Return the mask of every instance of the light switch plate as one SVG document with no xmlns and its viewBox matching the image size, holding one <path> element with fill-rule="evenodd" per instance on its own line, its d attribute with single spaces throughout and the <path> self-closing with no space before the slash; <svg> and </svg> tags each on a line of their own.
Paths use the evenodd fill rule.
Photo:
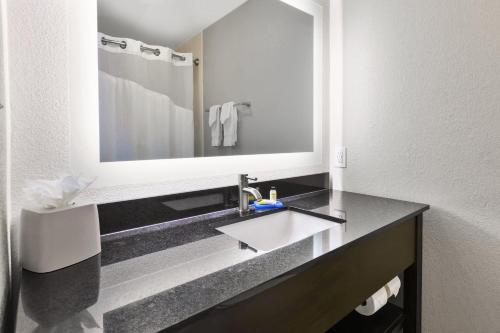
<svg viewBox="0 0 500 333">
<path fill-rule="evenodd" d="M 347 167 L 347 163 L 346 158 L 347 160 L 347 151 L 346 147 L 342 146 L 335 146 L 334 151 L 334 159 L 333 164 L 334 162 L 334 167 L 341 168 L 345 168 Z"/>
</svg>

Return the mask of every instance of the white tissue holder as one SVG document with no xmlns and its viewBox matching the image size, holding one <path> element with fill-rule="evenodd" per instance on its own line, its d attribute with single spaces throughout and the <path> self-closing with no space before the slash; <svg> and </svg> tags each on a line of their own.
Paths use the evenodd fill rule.
<svg viewBox="0 0 500 333">
<path fill-rule="evenodd" d="M 22 264 L 25 269 L 38 273 L 44 273 L 54 271 L 77 263 L 96 255 L 101 252 L 98 212 L 95 204 L 81 206 L 75 206 L 57 209 L 23 209 L 21 215 L 21 246 Z"/>
</svg>

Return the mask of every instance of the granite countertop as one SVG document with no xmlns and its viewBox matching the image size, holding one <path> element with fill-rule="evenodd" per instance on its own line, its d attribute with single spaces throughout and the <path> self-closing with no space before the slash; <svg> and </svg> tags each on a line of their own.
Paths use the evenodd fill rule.
<svg viewBox="0 0 500 333">
<path fill-rule="evenodd" d="M 417 215 L 428 209 L 427 205 L 345 192 L 323 190 L 308 194 L 285 199 L 288 209 L 332 220 L 332 228 L 300 241 L 270 252 L 255 251 L 240 248 L 238 241 L 214 229 L 220 226 L 235 223 L 262 215 L 279 213 L 285 209 L 254 213 L 242 217 L 235 208 L 113 234 L 102 236 L 103 253 L 71 267 L 50 273 L 40 274 L 23 271 L 17 313 L 16 332 L 156 332 L 170 327 L 196 314 L 233 298 L 293 270 L 303 267 L 312 260 L 396 223 Z"/>
</svg>

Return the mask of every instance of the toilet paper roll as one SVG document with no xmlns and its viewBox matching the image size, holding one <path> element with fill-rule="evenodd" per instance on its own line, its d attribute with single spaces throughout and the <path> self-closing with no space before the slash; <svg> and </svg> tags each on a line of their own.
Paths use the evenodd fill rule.
<svg viewBox="0 0 500 333">
<path fill-rule="evenodd" d="M 385 286 L 380 289 L 374 294 L 366 300 L 365 304 L 358 306 L 355 310 L 362 315 L 366 316 L 370 316 L 377 312 L 381 308 L 386 304 L 388 299 L 387 292 Z"/>
<path fill-rule="evenodd" d="M 394 296 L 395 298 L 398 294 L 401 286 L 401 282 L 399 278 L 399 277 L 396 276 L 396 277 L 387 283 L 385 287 L 388 289 L 388 297 Z"/>
</svg>

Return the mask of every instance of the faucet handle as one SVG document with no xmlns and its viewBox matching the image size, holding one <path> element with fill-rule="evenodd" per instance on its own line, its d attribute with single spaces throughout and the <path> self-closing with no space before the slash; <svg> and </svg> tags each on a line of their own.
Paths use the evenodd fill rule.
<svg viewBox="0 0 500 333">
<path fill-rule="evenodd" d="M 257 181 L 257 178 L 254 178 L 248 177 L 248 174 L 240 174 L 239 177 L 239 185 L 244 187 L 248 186 L 248 180 Z"/>
<path fill-rule="evenodd" d="M 257 181 L 259 179 L 256 177 L 252 177 L 254 178 L 246 176 L 246 179 L 249 180 L 253 181 Z"/>
</svg>

